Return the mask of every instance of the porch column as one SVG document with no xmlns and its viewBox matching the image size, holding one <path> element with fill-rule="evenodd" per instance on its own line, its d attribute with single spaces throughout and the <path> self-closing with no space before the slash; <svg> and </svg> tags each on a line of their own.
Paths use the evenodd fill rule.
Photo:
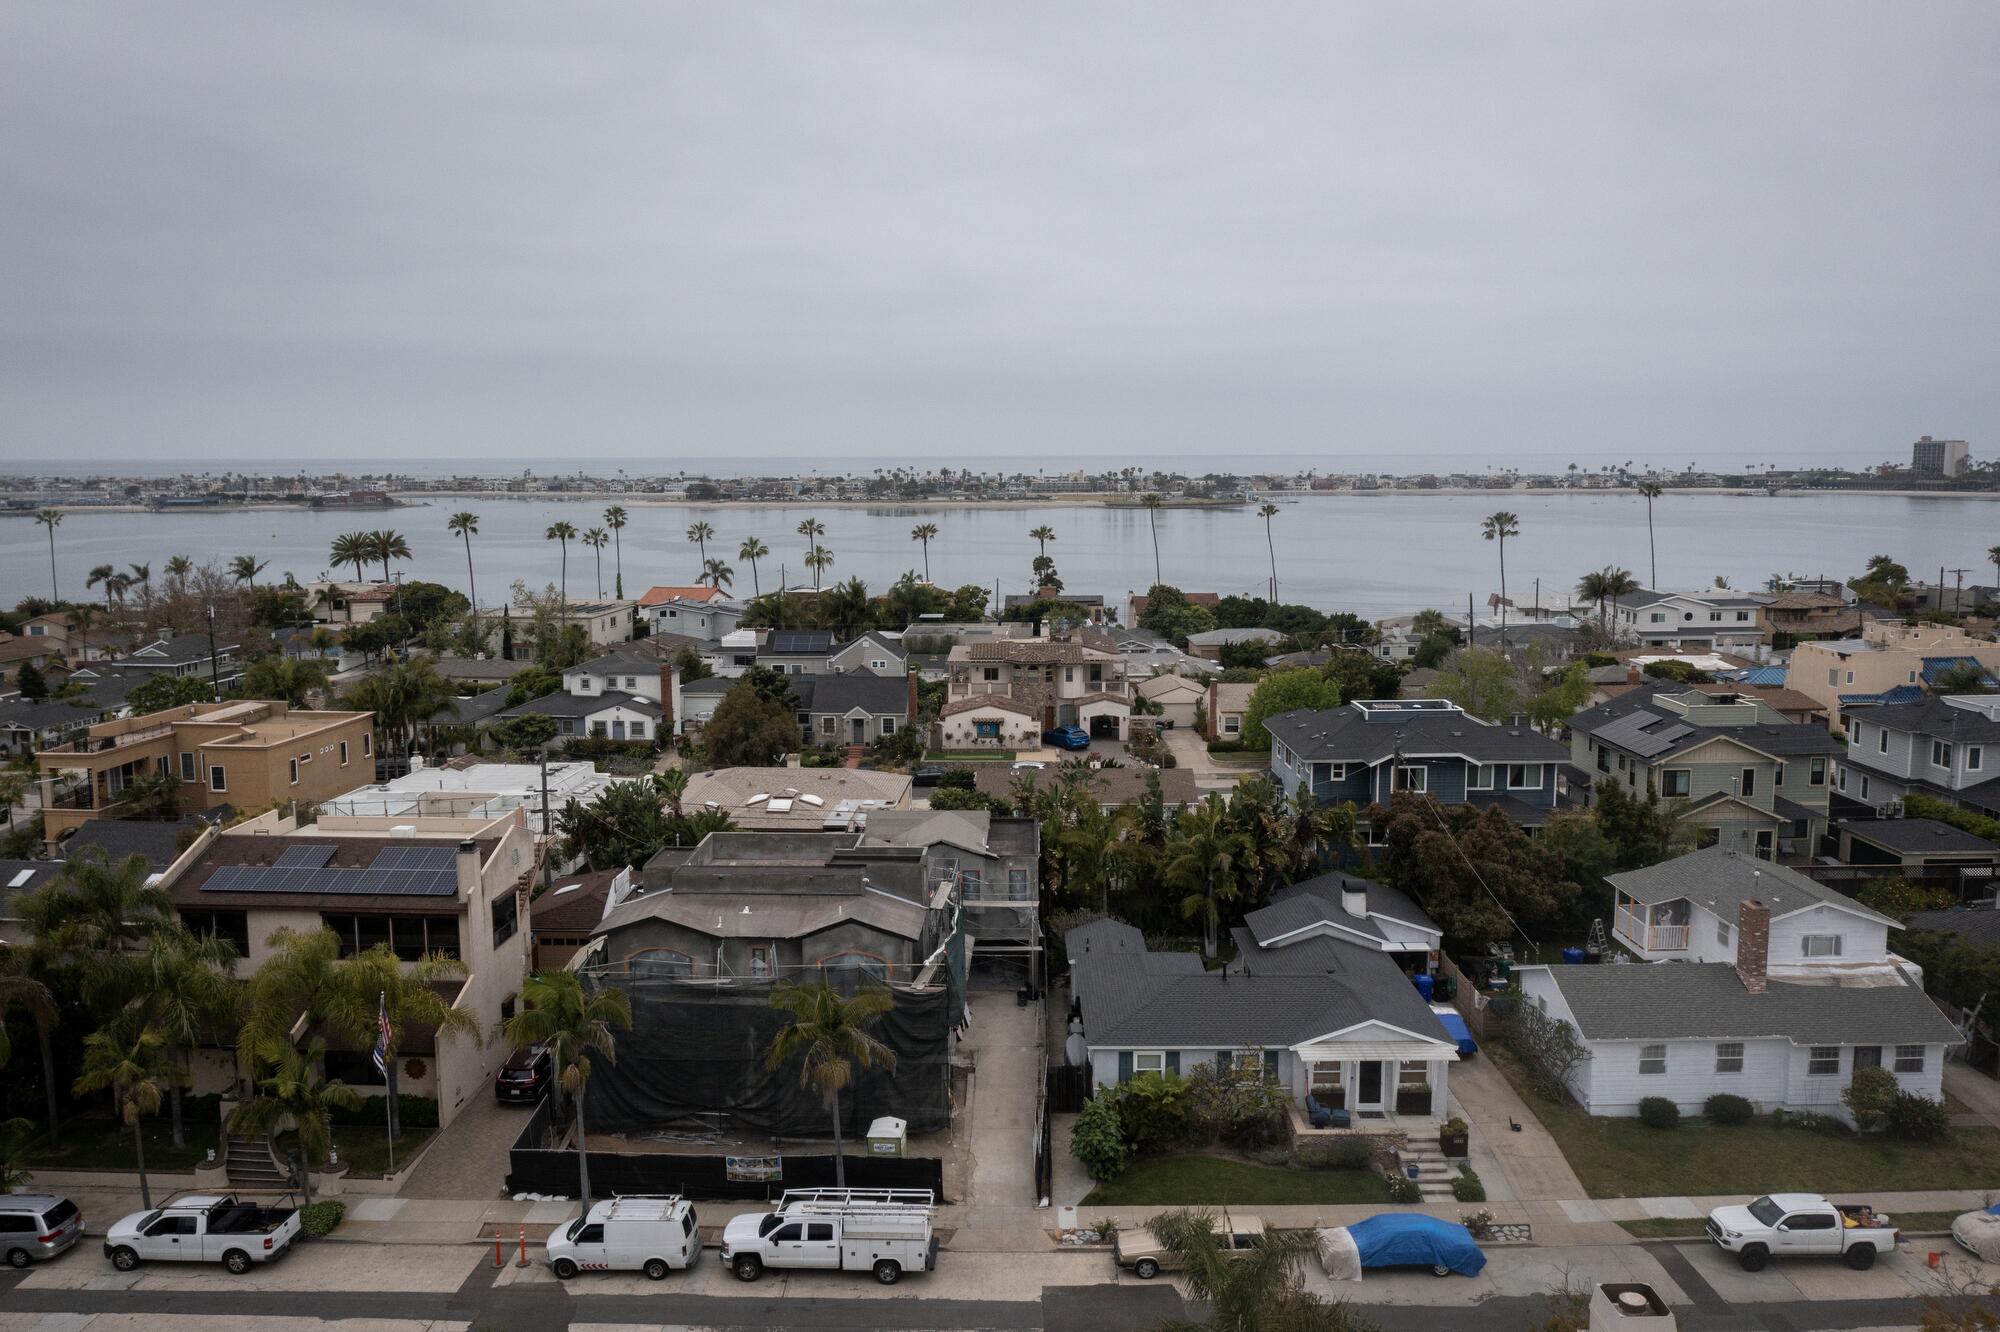
<svg viewBox="0 0 2000 1332">
<path fill-rule="evenodd" d="M 1431 1110 L 1433 1117 L 1441 1119 L 1450 1116 L 1449 1105 L 1448 1072 L 1450 1061 L 1439 1059 L 1429 1061 L 1427 1074 L 1431 1091 Z"/>
</svg>

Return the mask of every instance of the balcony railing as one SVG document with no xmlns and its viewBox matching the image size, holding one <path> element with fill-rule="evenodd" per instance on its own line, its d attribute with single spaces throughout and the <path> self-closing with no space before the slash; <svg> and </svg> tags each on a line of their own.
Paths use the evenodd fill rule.
<svg viewBox="0 0 2000 1332">
<path fill-rule="evenodd" d="M 65 753 L 88 754 L 112 752 L 121 748 L 172 735 L 175 728 L 170 724 L 162 724 L 108 736 L 82 737 L 70 743 L 55 746 L 43 753 L 61 754 Z"/>
<path fill-rule="evenodd" d="M 1615 932 L 1635 946 L 1648 951 L 1669 951 L 1684 950 L 1688 947 L 1689 929 L 1688 925 L 1657 924 L 1650 922 L 1643 915 L 1622 907 L 1616 914 Z"/>
</svg>

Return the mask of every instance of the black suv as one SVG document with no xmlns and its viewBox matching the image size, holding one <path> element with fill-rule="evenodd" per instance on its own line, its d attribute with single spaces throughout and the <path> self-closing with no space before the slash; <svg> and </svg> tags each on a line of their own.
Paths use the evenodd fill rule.
<svg viewBox="0 0 2000 1332">
<path fill-rule="evenodd" d="M 535 1104 L 548 1090 L 553 1072 L 552 1059 L 544 1046 L 530 1046 L 514 1051 L 494 1076 L 496 1102 Z"/>
</svg>

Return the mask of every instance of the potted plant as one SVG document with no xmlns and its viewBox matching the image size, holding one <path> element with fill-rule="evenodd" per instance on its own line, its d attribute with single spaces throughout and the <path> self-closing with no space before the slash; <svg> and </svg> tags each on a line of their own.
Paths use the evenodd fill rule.
<svg viewBox="0 0 2000 1332">
<path fill-rule="evenodd" d="M 1469 1128 L 1464 1120 L 1455 1116 L 1448 1119 L 1439 1127 L 1439 1148 L 1447 1158 L 1466 1158 L 1469 1154 Z"/>
</svg>

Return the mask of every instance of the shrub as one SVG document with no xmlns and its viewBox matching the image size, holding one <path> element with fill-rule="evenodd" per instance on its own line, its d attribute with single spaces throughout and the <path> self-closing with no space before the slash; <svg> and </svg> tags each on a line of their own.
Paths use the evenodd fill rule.
<svg viewBox="0 0 2000 1332">
<path fill-rule="evenodd" d="M 1883 1126 L 1899 1091 L 1896 1081 L 1891 1073 L 1879 1067 L 1862 1067 L 1854 1070 L 1849 1085 L 1842 1093 L 1842 1101 L 1852 1115 L 1856 1129 L 1864 1133 L 1875 1131 Z"/>
<path fill-rule="evenodd" d="M 1266 1075 L 1261 1064 L 1244 1071 L 1202 1062 L 1186 1077 L 1187 1099 L 1186 1139 L 1192 1143 L 1222 1142 L 1245 1152 L 1287 1143 L 1290 1135 L 1289 1097 L 1273 1078 Z"/>
<path fill-rule="evenodd" d="M 1386 1180 L 1389 1199 L 1392 1203 L 1405 1204 L 1421 1202 L 1421 1189 L 1417 1182 L 1408 1178 L 1406 1173 L 1398 1170 L 1387 1174 Z"/>
<path fill-rule="evenodd" d="M 404 1093 L 398 1093 L 398 1117 L 401 1126 L 407 1128 L 436 1128 L 439 1122 L 438 1104 L 434 1098 Z M 333 1107 L 330 1112 L 331 1122 L 342 1125 L 380 1125 L 386 1122 L 385 1097 L 362 1094 L 359 1105 L 353 1108 Z"/>
<path fill-rule="evenodd" d="M 332 1232 L 344 1219 L 344 1204 L 336 1200 L 322 1200 L 300 1209 L 301 1232 L 308 1238 L 322 1237 Z"/>
<path fill-rule="evenodd" d="M 1936 1142 L 1948 1136 L 1950 1128 L 1949 1117 L 1942 1102 L 1916 1093 L 1905 1092 L 1896 1094 L 1888 1109 L 1886 1118 L 1889 1135 L 1900 1139 L 1919 1142 Z"/>
<path fill-rule="evenodd" d="M 1368 1139 L 1359 1137 L 1346 1137 L 1302 1144 L 1297 1150 L 1298 1165 L 1306 1169 L 1367 1169 L 1374 1165 L 1374 1147 Z"/>
<path fill-rule="evenodd" d="M 1653 1096 L 1642 1099 L 1639 1105 L 1639 1118 L 1647 1127 L 1663 1130 L 1677 1128 L 1681 1115 L 1675 1102 L 1663 1097 Z"/>
<path fill-rule="evenodd" d="M 1487 1208 L 1475 1212 L 1461 1213 L 1459 1217 L 1460 1224 L 1464 1225 L 1475 1241 L 1489 1241 L 1495 1237 L 1496 1229 L 1492 1212 Z"/>
<path fill-rule="evenodd" d="M 1721 1125 L 1737 1125 L 1750 1122 L 1754 1112 L 1751 1103 L 1743 1097 L 1726 1093 L 1719 1093 L 1708 1097 L 1703 1106 L 1704 1117 L 1711 1123 Z"/>
<path fill-rule="evenodd" d="M 1849 1125 L 1833 1115 L 1807 1111 L 1800 1111 L 1784 1115 L 1774 1112 L 1772 1121 L 1774 1126 L 1783 1126 L 1814 1133 L 1832 1136 L 1844 1136 L 1850 1132 Z"/>
<path fill-rule="evenodd" d="M 975 774 L 972 769 L 965 767 L 949 767 L 942 773 L 937 784 L 940 789 L 951 789 L 972 790 L 976 788 Z"/>
<path fill-rule="evenodd" d="M 1185 1141 L 1189 1133 L 1192 1105 L 1188 1083 L 1175 1073 L 1148 1072 L 1134 1075 L 1116 1090 L 1114 1102 L 1126 1142 L 1132 1151 L 1141 1154 L 1166 1150 Z"/>
<path fill-rule="evenodd" d="M 1115 1180 L 1125 1170 L 1127 1151 L 1119 1112 L 1111 1092 L 1101 1091 L 1084 1104 L 1072 1129 L 1071 1152 L 1095 1181 Z"/>
<path fill-rule="evenodd" d="M 1454 1198 L 1460 1202 L 1482 1202 L 1486 1200 L 1486 1192 L 1480 1179 L 1470 1166 L 1460 1166 L 1460 1172 L 1452 1181 L 1452 1190 Z"/>
</svg>

